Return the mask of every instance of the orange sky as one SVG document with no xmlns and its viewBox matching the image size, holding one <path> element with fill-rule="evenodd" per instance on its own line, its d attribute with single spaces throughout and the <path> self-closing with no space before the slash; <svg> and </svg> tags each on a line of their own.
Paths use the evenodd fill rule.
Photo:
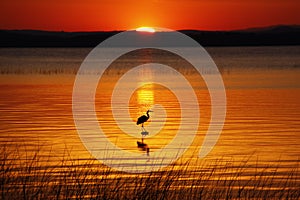
<svg viewBox="0 0 300 200">
<path fill-rule="evenodd" d="M 67 31 L 126 30 L 142 26 L 151 26 L 168 28 L 173 29 L 192 29 L 223 30 L 236 29 L 283 24 L 300 24 L 299 9 L 300 11 L 300 0 L 150 0 L 146 1 L 140 0 L 0 0 L 0 29 L 33 29 Z"/>
</svg>

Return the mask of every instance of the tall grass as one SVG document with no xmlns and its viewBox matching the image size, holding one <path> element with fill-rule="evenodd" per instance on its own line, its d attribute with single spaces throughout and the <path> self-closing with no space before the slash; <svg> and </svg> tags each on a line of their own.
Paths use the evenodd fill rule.
<svg viewBox="0 0 300 200">
<path fill-rule="evenodd" d="M 254 164 L 246 160 L 242 162 L 238 165 L 234 164 L 234 160 L 230 161 L 223 159 L 213 161 L 201 161 L 198 166 L 188 166 L 191 162 L 178 163 L 160 171 L 143 174 L 129 174 L 115 171 L 98 163 L 98 161 L 91 159 L 82 160 L 78 159 L 72 159 L 70 155 L 67 151 L 61 160 L 54 161 L 51 152 L 47 155 L 39 149 L 33 152 L 19 151 L 17 147 L 14 151 L 2 146 L 0 149 L 1 154 L 0 165 L 0 189 L 1 199 L 104 199 L 182 199 L 180 200 L 189 199 L 300 199 L 299 164 L 287 170 L 282 170 L 277 166 L 268 166 L 260 167 L 258 163 Z"/>
</svg>

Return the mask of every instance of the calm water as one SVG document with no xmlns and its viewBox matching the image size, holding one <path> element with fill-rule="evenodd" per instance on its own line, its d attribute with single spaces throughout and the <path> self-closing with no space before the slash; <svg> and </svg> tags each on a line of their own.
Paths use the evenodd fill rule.
<svg viewBox="0 0 300 200">
<path fill-rule="evenodd" d="M 224 159 L 233 160 L 238 164 L 248 158 L 262 166 L 275 162 L 283 172 L 294 166 L 299 160 L 300 150 L 299 146 L 300 140 L 300 46 L 291 47 L 221 47 L 207 48 L 220 70 L 225 84 L 227 99 L 227 114 L 224 128 L 216 145 L 205 160 Z M 77 133 L 74 123 L 72 111 L 72 92 L 76 73 L 82 61 L 91 49 L 83 48 L 56 48 L 0 49 L 0 127 L 0 143 L 15 149 L 15 144 L 24 145 L 19 151 L 35 149 L 39 145 L 45 154 L 49 154 L 50 149 L 55 158 L 60 159 L 65 152 L 66 147 L 70 150 L 73 157 L 83 159 L 90 156 L 83 145 Z M 151 61 L 153 57 L 152 52 L 146 51 L 138 55 L 129 56 L 117 63 L 101 80 L 103 85 L 97 88 L 95 106 L 99 122 L 110 141 L 127 151 L 138 153 L 142 156 L 147 156 L 146 152 L 138 150 L 135 142 L 140 139 L 140 128 L 134 125 L 136 118 L 150 108 L 154 110 L 150 123 L 145 125 L 150 134 L 145 140 L 150 148 L 150 154 L 157 151 L 169 143 L 175 135 L 180 122 L 180 104 L 172 91 L 162 86 L 150 84 L 141 87 L 132 94 L 128 105 L 119 105 L 120 112 L 129 110 L 130 117 L 120 119 L 123 126 L 133 127 L 132 135 L 124 134 L 113 119 L 111 104 L 112 90 L 116 81 L 120 78 L 126 68 L 140 61 Z M 198 150 L 202 143 L 209 124 L 211 112 L 211 105 L 208 91 L 200 77 L 182 67 L 182 73 L 188 77 L 195 90 L 195 94 L 199 100 L 200 118 L 200 125 L 195 139 L 191 147 L 184 156 L 189 158 L 196 159 Z M 174 75 L 163 71 L 158 74 L 149 68 L 143 70 L 147 77 L 155 76 L 175 84 Z M 166 57 L 180 67 L 181 63 L 170 57 Z M 164 107 L 164 111 L 152 105 L 159 104 Z M 188 102 L 185 109 L 194 108 Z M 119 95 L 119 99 L 124 101 L 125 96 Z M 177 85 L 183 93 L 187 90 Z M 105 147 L 99 145 L 100 150 L 105 151 Z M 194 116 L 190 116 L 189 120 L 193 120 Z M 188 131 L 189 126 L 183 128 Z M 161 130 L 154 134 L 161 126 Z M 139 84 L 144 83 L 141 79 Z"/>
</svg>

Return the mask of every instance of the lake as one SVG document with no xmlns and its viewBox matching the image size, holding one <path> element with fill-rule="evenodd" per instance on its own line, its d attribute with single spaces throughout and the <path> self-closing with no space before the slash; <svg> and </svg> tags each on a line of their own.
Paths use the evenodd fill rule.
<svg viewBox="0 0 300 200">
<path fill-rule="evenodd" d="M 230 169 L 219 172 L 211 181 L 222 174 L 226 177 L 236 177 L 238 173 L 239 180 L 252 180 L 257 171 L 262 173 L 256 177 L 265 177 L 280 181 L 267 186 L 271 192 L 289 188 L 291 197 L 299 197 L 300 113 L 300 46 L 273 46 L 271 47 L 210 47 L 206 48 L 218 67 L 224 82 L 227 103 L 224 127 L 215 146 L 205 158 L 198 158 L 198 154 L 208 129 L 211 118 L 211 99 L 205 83 L 200 76 L 170 55 L 164 55 L 148 49 L 122 58 L 103 74 L 95 93 L 95 110 L 98 122 L 109 141 L 123 150 L 151 161 L 152 156 L 161 149 L 166 147 L 176 135 L 182 119 L 183 111 L 190 115 L 183 120 L 194 121 L 193 108 L 197 107 L 200 111 L 199 126 L 190 147 L 176 163 L 172 166 L 179 169 L 189 163 L 186 170 L 195 173 L 212 170 L 214 165 L 221 169 Z M 0 110 L 1 116 L 0 143 L 8 152 L 17 150 L 20 160 L 33 154 L 39 149 L 40 161 L 48 160 L 46 164 L 55 166 L 66 154 L 80 166 L 93 159 L 81 141 L 74 123 L 72 108 L 72 95 L 76 74 L 82 62 L 91 50 L 90 48 L 0 48 Z M 198 101 L 199 106 L 189 98 L 184 104 L 179 101 L 174 91 L 162 85 L 150 83 L 152 79 L 163 80 L 185 96 L 187 88 L 178 83 L 177 74 L 145 66 L 140 71 L 132 72 L 122 84 L 129 85 L 136 84 L 138 88 L 129 97 L 124 94 L 117 94 L 115 102 L 116 107 L 112 108 L 112 95 L 116 83 L 129 68 L 141 63 L 149 63 L 155 60 L 163 62 L 167 60 L 179 68 L 181 73 L 190 81 Z M 153 109 L 149 122 L 145 122 L 145 129 L 150 133 L 144 139 L 150 149 L 149 155 L 142 148 L 137 148 L 136 141 L 141 141 L 141 128 L 135 124 L 137 118 L 149 109 Z M 291 178 L 291 171 L 293 175 L 292 183 L 282 186 L 282 180 Z M 107 147 L 96 143 L 97 151 L 105 152 Z M 192 125 L 188 123 L 183 125 L 182 130 L 188 133 Z M 170 148 L 165 152 L 178 152 L 182 147 Z M 244 185 L 261 190 L 251 182 Z M 115 113 L 124 113 L 115 121 Z M 90 115 L 82 115 L 88 123 Z M 214 76 L 214 72 L 204 71 L 210 76 Z M 183 180 L 192 180 L 193 176 L 189 178 L 179 177 Z M 97 138 L 90 137 L 90 141 L 97 141 Z M 113 161 L 107 152 L 108 161 Z M 240 175 L 241 165 L 244 171 Z M 128 173 L 119 176 L 127 177 Z M 124 133 L 125 128 L 130 134 Z M 96 164 L 102 164 L 95 160 Z"/>
</svg>

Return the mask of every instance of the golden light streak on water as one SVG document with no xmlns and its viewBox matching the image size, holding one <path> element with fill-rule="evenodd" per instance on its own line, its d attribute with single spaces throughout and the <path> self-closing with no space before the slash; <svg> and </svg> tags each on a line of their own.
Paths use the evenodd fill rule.
<svg viewBox="0 0 300 200">
<path fill-rule="evenodd" d="M 138 107 L 139 107 L 140 112 L 139 114 L 145 113 L 145 111 L 149 110 L 153 106 L 155 101 L 154 96 L 154 94 L 152 84 L 147 84 L 146 86 L 142 87 L 143 88 L 137 90 Z"/>
</svg>

